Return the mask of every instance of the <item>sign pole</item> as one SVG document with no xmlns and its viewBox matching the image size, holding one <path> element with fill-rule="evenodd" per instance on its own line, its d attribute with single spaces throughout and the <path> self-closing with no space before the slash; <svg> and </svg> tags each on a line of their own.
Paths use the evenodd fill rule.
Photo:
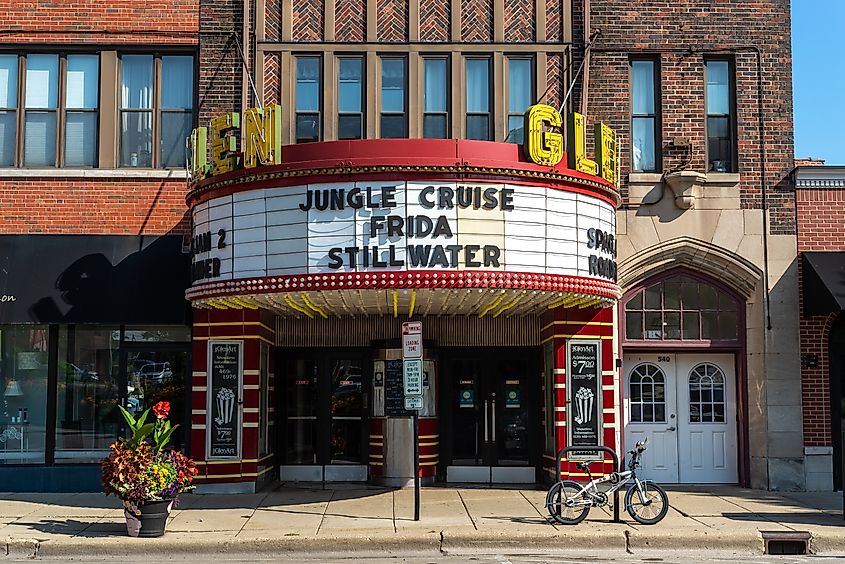
<svg viewBox="0 0 845 564">
<path fill-rule="evenodd" d="M 414 453 L 414 521 L 420 521 L 420 471 L 419 448 L 419 422 L 418 411 L 414 409 L 413 416 L 414 438 L 414 443 L 413 447 Z"/>
</svg>

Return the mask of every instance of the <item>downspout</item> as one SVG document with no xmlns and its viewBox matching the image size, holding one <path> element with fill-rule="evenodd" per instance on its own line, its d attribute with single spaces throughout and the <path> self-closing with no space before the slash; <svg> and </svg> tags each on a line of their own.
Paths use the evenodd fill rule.
<svg viewBox="0 0 845 564">
<path fill-rule="evenodd" d="M 241 113 L 250 107 L 249 85 L 248 81 L 251 81 L 250 64 L 252 51 L 250 43 L 250 36 L 249 32 L 250 28 L 251 15 L 250 0 L 243 0 L 242 11 L 241 47 L 243 60 L 242 67 L 242 84 Z"/>
</svg>

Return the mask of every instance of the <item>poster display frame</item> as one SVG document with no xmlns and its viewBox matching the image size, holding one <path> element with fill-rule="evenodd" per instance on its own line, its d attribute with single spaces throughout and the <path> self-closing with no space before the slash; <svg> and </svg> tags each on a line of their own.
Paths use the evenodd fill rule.
<svg viewBox="0 0 845 564">
<path fill-rule="evenodd" d="M 576 448 L 580 446 L 585 447 L 584 451 L 573 451 L 566 456 L 570 460 L 582 461 L 591 460 L 604 460 L 603 452 L 589 451 L 587 447 L 604 446 L 603 398 L 602 383 L 602 339 L 567 339 L 566 344 L 566 413 L 567 447 Z M 575 420 L 576 412 L 576 398 L 572 397 L 575 392 L 573 382 L 572 357 L 572 347 L 579 345 L 592 345 L 596 346 L 595 371 L 594 412 L 596 416 L 596 425 L 597 445 L 573 445 L 573 432 L 577 424 Z"/>
<path fill-rule="evenodd" d="M 209 340 L 207 352 L 206 423 L 206 460 L 238 460 L 242 459 L 243 441 L 243 403 L 244 373 L 243 366 L 244 340 Z M 216 345 L 233 345 L 238 348 L 237 361 L 237 383 L 238 394 L 234 406 L 237 412 L 236 429 L 237 448 L 235 455 L 212 455 L 212 429 L 214 424 L 213 415 L 213 400 L 215 395 L 213 353 Z"/>
</svg>

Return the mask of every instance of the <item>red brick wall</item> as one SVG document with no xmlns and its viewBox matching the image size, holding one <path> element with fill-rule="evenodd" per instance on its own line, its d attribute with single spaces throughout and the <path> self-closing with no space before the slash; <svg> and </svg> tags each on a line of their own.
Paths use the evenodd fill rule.
<svg viewBox="0 0 845 564">
<path fill-rule="evenodd" d="M 336 40 L 339 42 L 364 42 L 366 35 L 366 7 L 365 0 L 336 0 L 335 9 L 335 26 Z"/>
<path fill-rule="evenodd" d="M 562 41 L 564 36 L 563 31 L 563 15 L 563 0 L 546 0 L 546 32 L 547 40 L 554 42 Z"/>
<path fill-rule="evenodd" d="M 632 55 L 659 52 L 662 79 L 664 171 L 689 158 L 675 149 L 665 149 L 673 136 L 682 136 L 691 140 L 694 149 L 690 164 L 696 170 L 705 171 L 704 102 L 704 58 L 717 52 L 732 57 L 736 63 L 738 160 L 741 177 L 741 203 L 744 208 L 761 208 L 760 149 L 757 90 L 757 60 L 751 46 L 757 46 L 762 52 L 763 108 L 767 199 L 770 210 L 772 233 L 794 234 L 794 204 L 790 173 L 793 167 L 793 133 L 791 87 L 790 5 L 787 0 L 762 0 L 753 3 L 753 10 L 746 1 L 734 0 L 715 3 L 708 0 L 636 3 L 625 0 L 607 0 L 592 3 L 591 27 L 602 31 L 591 57 L 589 115 L 606 122 L 618 131 L 622 148 L 623 183 L 630 164 L 629 102 L 627 58 Z"/>
<path fill-rule="evenodd" d="M 806 317 L 803 311 L 803 292 L 800 298 L 800 352 L 802 357 L 815 354 L 818 358 L 818 366 L 814 368 L 802 366 L 802 402 L 804 425 L 805 446 L 831 446 L 830 412 L 829 339 L 830 330 L 837 317 L 837 313 Z M 826 188 L 815 189 L 799 188 L 796 192 L 798 252 L 825 251 L 845 251 L 845 190 Z M 799 260 L 799 280 L 803 281 L 803 264 Z"/>
<path fill-rule="evenodd" d="M 534 41 L 535 35 L 535 29 L 534 0 L 505 0 L 504 5 L 504 37 L 506 42 L 529 42 Z"/>
<path fill-rule="evenodd" d="M 199 25 L 199 0 L 183 0 L 142 2 L 123 0 L 113 0 L 106 2 L 91 0 L 77 0 L 73 2 L 60 2 L 44 0 L 26 0 L 20 1 L 0 0 L 0 12 L 4 17 L 2 43 L 21 43 L 148 44 L 153 43 L 176 44 L 196 44 Z"/>
<path fill-rule="evenodd" d="M 184 180 L 106 178 L 102 179 L 30 178 L 6 178 L 0 180 L 0 231 L 5 234 L 103 234 L 136 235 L 184 234 L 190 231 L 190 220 L 185 200 L 186 185 Z"/>
<path fill-rule="evenodd" d="M 462 0 L 461 4 L 462 16 L 462 40 L 466 42 L 487 42 L 492 41 L 493 35 L 493 4 L 492 0 Z"/>
<path fill-rule="evenodd" d="M 377 20 L 378 40 L 385 42 L 405 42 L 408 38 L 408 2 L 405 0 L 377 0 L 377 9 L 378 15 Z"/>
<path fill-rule="evenodd" d="M 547 54 L 547 90 L 545 102 L 559 109 L 565 93 L 563 79 L 563 55 L 559 54 Z"/>
<path fill-rule="evenodd" d="M 293 2 L 292 19 L 292 39 L 295 41 L 320 41 L 323 37 L 323 25 L 324 5 L 321 0 L 310 0 L 304 1 Z"/>
<path fill-rule="evenodd" d="M 450 40 L 451 21 L 450 0 L 420 0 L 420 37 L 421 41 L 432 42 L 445 42 Z"/>
</svg>

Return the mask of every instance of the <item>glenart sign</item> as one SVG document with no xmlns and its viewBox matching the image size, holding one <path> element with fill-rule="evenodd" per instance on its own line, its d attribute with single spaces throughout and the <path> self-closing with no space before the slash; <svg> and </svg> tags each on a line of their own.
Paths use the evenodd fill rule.
<svg viewBox="0 0 845 564">
<path fill-rule="evenodd" d="M 574 113 L 569 117 L 567 128 L 567 149 L 569 158 L 568 167 L 583 173 L 601 177 L 618 187 L 618 175 L 617 143 L 615 132 L 602 122 L 595 125 L 596 160 L 589 160 L 586 155 L 586 119 L 582 114 Z M 524 149 L 526 157 L 536 164 L 551 166 L 557 165 L 563 159 L 563 134 L 559 131 L 563 122 L 560 114 L 554 107 L 544 104 L 538 104 L 528 108 L 525 114 L 524 128 L 525 134 Z"/>
</svg>

